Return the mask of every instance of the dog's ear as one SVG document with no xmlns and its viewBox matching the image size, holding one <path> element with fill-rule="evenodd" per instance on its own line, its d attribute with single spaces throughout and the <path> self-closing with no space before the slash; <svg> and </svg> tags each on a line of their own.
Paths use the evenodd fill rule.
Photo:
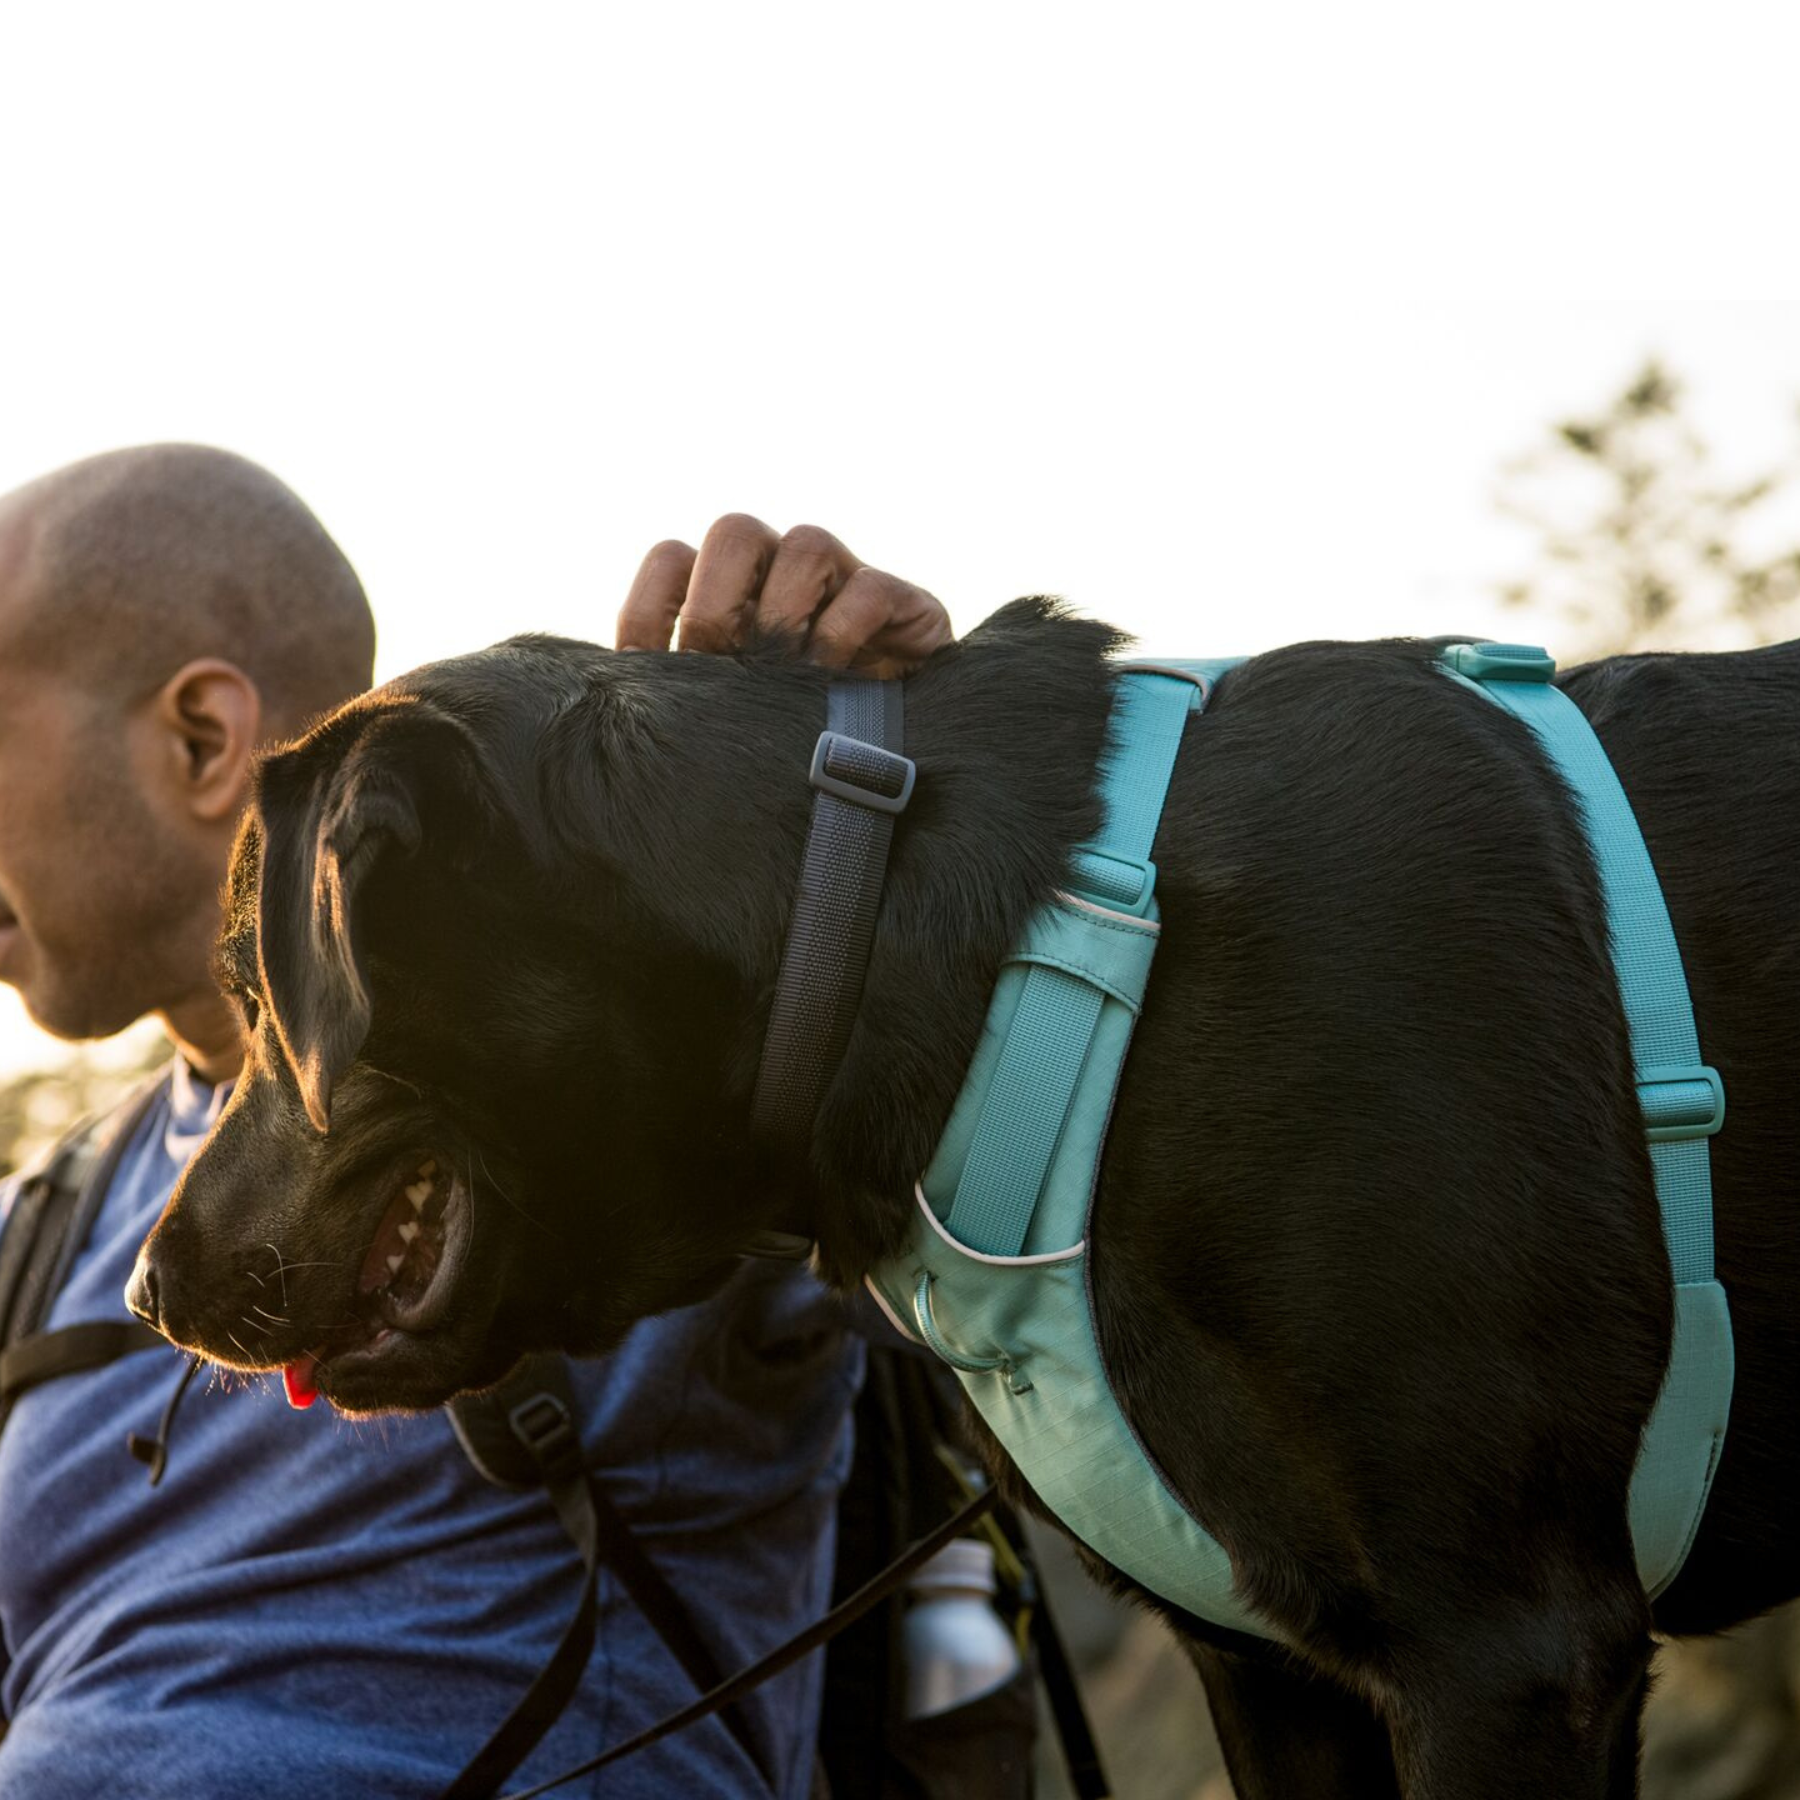
<svg viewBox="0 0 1800 1800">
<path fill-rule="evenodd" d="M 261 871 L 257 899 L 257 944 L 263 994 L 309 1117 L 320 1133 L 328 1128 L 334 1086 L 356 1058 L 372 1024 L 364 932 L 368 882 L 383 861 L 416 853 L 421 841 L 421 790 L 429 778 L 430 736 L 418 721 L 375 718 L 353 737 L 330 725 L 317 737 L 265 761 L 256 798 Z M 451 738 L 461 738 L 449 721 L 440 721 Z"/>
</svg>

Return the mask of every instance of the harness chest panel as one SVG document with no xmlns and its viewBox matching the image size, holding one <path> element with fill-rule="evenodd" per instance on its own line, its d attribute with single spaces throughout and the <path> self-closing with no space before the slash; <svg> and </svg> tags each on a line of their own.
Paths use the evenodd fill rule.
<svg viewBox="0 0 1800 1800">
<path fill-rule="evenodd" d="M 892 1321 L 955 1368 L 970 1399 L 1044 1504 L 1094 1552 L 1156 1594 L 1217 1626 L 1271 1638 L 1280 1632 L 1239 1597 L 1229 1554 L 1175 1494 L 1122 1413 L 1103 1363 L 1094 1317 L 1087 1251 L 1090 1212 L 1112 1106 L 1160 932 L 1150 852 L 1183 731 L 1231 660 L 1124 667 L 1101 785 L 1106 819 L 1099 839 L 1072 854 L 1073 887 L 1038 912 L 1002 968 L 972 1066 L 933 1159 L 917 1187 L 914 1227 L 905 1251 L 871 1273 L 868 1283 Z M 1641 1578 L 1652 1596 L 1674 1580 L 1697 1529 L 1724 1434 L 1731 1384 L 1731 1333 L 1723 1291 L 1713 1279 L 1705 1139 L 1723 1116 L 1717 1075 L 1700 1065 L 1680 963 L 1648 858 L 1616 779 L 1579 711 L 1539 674 L 1458 662 L 1446 652 L 1446 671 L 1528 718 L 1579 797 L 1602 876 L 1675 1278 L 1676 1332 L 1669 1370 L 1633 1477 L 1630 1518 Z M 1513 684 L 1533 684 L 1540 699 L 1525 702 Z"/>
</svg>

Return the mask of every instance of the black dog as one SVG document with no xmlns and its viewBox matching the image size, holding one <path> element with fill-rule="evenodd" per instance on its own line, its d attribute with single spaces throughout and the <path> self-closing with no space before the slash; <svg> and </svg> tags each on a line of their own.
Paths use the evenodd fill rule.
<svg viewBox="0 0 1800 1800">
<path fill-rule="evenodd" d="M 1652 1609 L 1638 1584 L 1626 1520 L 1627 1483 L 1669 1351 L 1670 1279 L 1593 868 L 1572 805 L 1524 725 L 1436 672 L 1428 643 L 1310 644 L 1259 657 L 1228 677 L 1185 742 L 1156 851 L 1165 936 L 1115 1112 L 1090 1243 L 1101 1336 L 1127 1413 L 1146 1446 L 1232 1558 L 1242 1593 L 1303 1649 L 1290 1656 L 1170 1613 L 1204 1675 L 1242 1800 L 1630 1796 L 1653 1632 L 1714 1631 L 1800 1591 L 1793 1405 L 1800 1392 L 1800 1140 L 1790 1085 L 1800 1062 L 1800 644 L 1747 655 L 1615 659 L 1565 681 L 1606 742 L 1657 862 L 1684 954 L 1704 1054 L 1725 1076 L 1730 1118 L 1713 1146 L 1718 1268 L 1734 1310 L 1739 1362 L 1730 1433 L 1701 1535 L 1682 1576 Z M 223 1361 L 279 1245 L 293 1322 L 263 1339 L 267 1365 L 294 1364 L 346 1410 L 425 1406 L 497 1378 L 528 1349 L 604 1350 L 636 1317 L 704 1294 L 760 1228 L 804 1225 L 831 1279 L 849 1284 L 908 1230 L 910 1198 L 964 1075 L 1003 952 L 1097 822 L 1094 776 L 1110 703 L 1110 631 L 1020 602 L 909 681 L 907 745 L 921 776 L 899 836 L 858 1024 L 803 1165 L 759 1161 L 746 1122 L 811 799 L 804 777 L 828 677 L 788 659 L 635 656 L 536 638 L 422 670 L 354 704 L 268 764 L 235 861 L 222 968 L 255 1033 L 243 1080 L 147 1248 L 133 1298 L 177 1339 Z"/>
</svg>

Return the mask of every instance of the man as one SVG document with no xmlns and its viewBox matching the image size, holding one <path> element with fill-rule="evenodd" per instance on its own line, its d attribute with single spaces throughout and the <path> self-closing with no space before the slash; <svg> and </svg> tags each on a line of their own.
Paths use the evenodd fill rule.
<svg viewBox="0 0 1800 1800">
<path fill-rule="evenodd" d="M 554 1644 L 577 1591 L 577 1559 L 541 1492 L 503 1492 L 475 1474 L 441 1415 L 350 1427 L 322 1408 L 293 1413 L 262 1387 L 217 1378 L 185 1401 L 159 1487 L 125 1449 L 127 1430 L 150 1436 L 182 1364 L 152 1348 L 22 1393 L 0 1439 L 0 1793 L 12 1800 L 139 1796 L 428 1796 L 441 1791 L 524 1691 Z M 0 499 L 0 972 L 47 1028 L 69 1037 L 101 1036 L 154 1012 L 177 1050 L 169 1081 L 131 1135 L 45 1324 L 124 1318 L 122 1286 L 179 1170 L 217 1115 L 239 1061 L 237 1024 L 208 974 L 220 882 L 258 745 L 291 734 L 368 683 L 374 632 L 356 575 L 299 499 L 255 465 L 211 449 L 162 445 L 93 458 Z M 829 1303 L 804 1275 L 753 1264 L 713 1301 L 641 1326 L 611 1359 L 574 1369 L 587 1457 L 729 1670 L 751 1660 L 822 1610 L 830 1593 L 834 1513 L 858 1368 Z M 825 532 L 775 533 L 742 516 L 719 521 L 698 551 L 663 544 L 647 558 L 620 622 L 621 645 L 723 648 L 752 623 L 809 635 L 819 656 L 891 673 L 949 636 L 941 607 L 921 591 L 862 568 Z M 543 1778 L 676 1707 L 692 1689 L 642 1617 L 608 1586 L 595 1654 L 576 1701 L 516 1779 Z M 568 1793 L 734 1796 L 769 1791 L 730 1732 L 716 1718 Z M 784 1797 L 809 1792 L 818 1704 L 817 1658 L 749 1702 L 751 1736 Z"/>
</svg>

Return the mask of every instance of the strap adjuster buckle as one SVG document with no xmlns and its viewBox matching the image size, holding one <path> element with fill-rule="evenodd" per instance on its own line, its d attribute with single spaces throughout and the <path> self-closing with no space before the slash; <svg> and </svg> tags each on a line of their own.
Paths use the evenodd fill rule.
<svg viewBox="0 0 1800 1800">
<path fill-rule="evenodd" d="M 814 788 L 864 808 L 895 815 L 903 811 L 911 798 L 916 778 L 916 764 L 906 756 L 828 729 L 819 735 L 807 779 Z"/>
<path fill-rule="evenodd" d="M 1542 647 L 1491 642 L 1446 645 L 1440 654 L 1442 665 L 1470 680 L 1548 683 L 1555 677 L 1555 660 Z"/>
<path fill-rule="evenodd" d="M 581 1445 L 568 1410 L 556 1396 L 547 1392 L 537 1392 L 508 1411 L 507 1418 L 510 1429 L 537 1463 L 548 1481 L 581 1465 Z"/>
<path fill-rule="evenodd" d="M 1078 896 L 1102 907 L 1135 917 L 1147 917 L 1154 895 L 1157 876 L 1156 865 L 1148 859 L 1128 858 L 1089 843 L 1075 846 L 1070 858 L 1074 889 Z"/>
<path fill-rule="evenodd" d="M 1701 1064 L 1646 1067 L 1638 1073 L 1637 1090 L 1649 1142 L 1682 1141 L 1716 1135 L 1725 1120 L 1725 1099 L 1722 1081 L 1716 1069 Z"/>
</svg>

